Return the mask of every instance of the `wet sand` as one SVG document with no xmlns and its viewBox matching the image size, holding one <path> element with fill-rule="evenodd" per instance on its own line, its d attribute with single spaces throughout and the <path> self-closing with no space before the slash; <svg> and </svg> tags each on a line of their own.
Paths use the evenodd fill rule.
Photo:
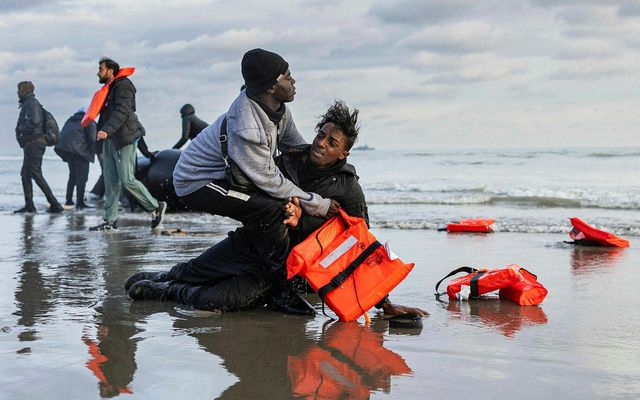
<svg viewBox="0 0 640 400">
<path fill-rule="evenodd" d="M 380 241 L 390 240 L 394 250 L 403 260 L 417 263 L 409 278 L 391 294 L 393 301 L 422 307 L 431 313 L 421 330 L 389 329 L 387 322 L 375 315 L 369 328 L 360 323 L 331 323 L 321 314 L 314 318 L 287 316 L 265 310 L 225 314 L 195 313 L 171 303 L 131 302 L 121 288 L 125 278 L 135 271 L 164 269 L 196 255 L 234 227 L 221 219 L 169 214 L 164 229 L 184 229 L 201 234 L 173 236 L 150 233 L 147 214 L 126 214 L 120 232 L 107 234 L 86 231 L 100 219 L 97 212 L 68 212 L 53 217 L 44 213 L 17 216 L 5 212 L 0 215 L 2 245 L 0 259 L 0 399 L 88 399 L 104 397 L 215 399 L 286 399 L 318 394 L 331 398 L 499 398 L 626 399 L 640 397 L 640 318 L 636 298 L 640 264 L 639 244 L 633 237 L 629 250 L 577 248 L 562 243 L 567 235 L 503 233 L 488 235 L 455 235 L 429 230 L 375 229 Z M 514 262 L 534 272 L 550 292 L 540 307 L 522 307 L 495 299 L 472 302 L 438 302 L 433 295 L 435 283 L 449 271 L 461 265 L 501 267 Z M 319 306 L 317 297 L 308 298 Z"/>
</svg>

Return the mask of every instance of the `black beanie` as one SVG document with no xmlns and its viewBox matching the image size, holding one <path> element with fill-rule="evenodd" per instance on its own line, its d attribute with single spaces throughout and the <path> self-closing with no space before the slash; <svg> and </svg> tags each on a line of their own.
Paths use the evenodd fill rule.
<svg viewBox="0 0 640 400">
<path fill-rule="evenodd" d="M 261 94 L 267 92 L 277 82 L 277 78 L 282 74 L 285 74 L 288 69 L 288 63 L 278 54 L 258 48 L 245 52 L 241 63 L 242 75 L 244 79 L 247 93 L 250 94 Z"/>
</svg>

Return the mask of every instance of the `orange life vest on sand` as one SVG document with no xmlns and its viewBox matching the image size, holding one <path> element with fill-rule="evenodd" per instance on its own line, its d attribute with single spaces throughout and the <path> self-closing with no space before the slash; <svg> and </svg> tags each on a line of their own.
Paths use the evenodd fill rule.
<svg viewBox="0 0 640 400">
<path fill-rule="evenodd" d="M 359 399 L 370 399 L 370 390 L 382 390 L 387 394 L 391 387 L 390 382 L 391 376 L 410 374 L 412 371 L 401 356 L 383 347 L 383 335 L 366 327 L 353 323 L 332 324 L 323 335 L 320 343 L 315 345 L 300 356 L 289 356 L 287 365 L 293 396 L 308 399 L 336 399 L 340 398 Z"/>
<path fill-rule="evenodd" d="M 488 233 L 493 232 L 491 225 L 496 221 L 493 219 L 461 219 L 460 221 L 456 222 L 449 223 L 446 228 L 447 232 L 473 232 Z"/>
<path fill-rule="evenodd" d="M 589 225 L 577 217 L 574 217 L 569 219 L 573 227 L 569 234 L 569 236 L 578 244 L 587 244 L 611 247 L 620 247 L 624 248 L 629 247 L 629 241 L 626 240 L 611 233 L 597 229 Z"/>
<path fill-rule="evenodd" d="M 288 280 L 298 274 L 304 277 L 321 298 L 339 317 L 341 321 L 349 321 L 357 319 L 382 299 L 407 276 L 415 264 L 405 264 L 379 243 L 369 231 L 364 219 L 347 215 L 343 210 L 339 210 L 339 214 L 326 222 L 306 239 L 293 248 L 287 260 Z"/>
<path fill-rule="evenodd" d="M 90 104 L 81 122 L 81 126 L 84 127 L 88 126 L 91 122 L 95 121 L 103 106 L 109 91 L 110 86 L 114 82 L 119 78 L 129 76 L 133 74 L 136 69 L 132 67 L 118 69 L 118 73 L 112 80 L 97 91 L 94 94 Z"/>
<path fill-rule="evenodd" d="M 478 270 L 474 268 L 466 267 L 461 267 L 455 270 L 450 273 L 436 284 L 436 295 L 438 295 L 438 287 L 444 280 L 460 272 L 467 272 L 469 275 L 454 279 L 447 285 L 447 294 L 451 300 L 456 300 L 461 290 L 462 286 L 469 286 L 470 290 L 469 299 L 474 299 L 484 294 L 499 290 L 499 295 L 512 301 L 520 305 L 536 305 L 542 303 L 548 292 L 544 286 L 537 281 L 537 277 L 525 269 L 515 264 L 512 264 L 504 268 L 492 270 Z"/>
</svg>

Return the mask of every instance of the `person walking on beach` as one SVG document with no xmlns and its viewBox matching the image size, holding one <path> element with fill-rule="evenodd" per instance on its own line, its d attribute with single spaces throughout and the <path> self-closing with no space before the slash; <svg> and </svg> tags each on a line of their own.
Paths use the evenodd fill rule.
<svg viewBox="0 0 640 400">
<path fill-rule="evenodd" d="M 64 210 L 52 192 L 42 173 L 42 162 L 46 147 L 46 143 L 44 135 L 44 121 L 43 108 L 35 97 L 33 83 L 29 81 L 18 82 L 18 92 L 20 112 L 15 132 L 18 143 L 23 150 L 24 154 L 21 176 L 25 202 L 25 206 L 14 213 L 37 212 L 33 200 L 33 194 L 32 179 L 40 187 L 50 205 L 47 212 L 52 213 L 59 213 Z"/>
<path fill-rule="evenodd" d="M 89 164 L 94 162 L 96 150 L 96 125 L 93 121 L 85 127 L 81 127 L 81 122 L 86 110 L 85 108 L 79 108 L 65 123 L 61 131 L 60 139 L 54 148 L 55 152 L 68 164 L 69 170 L 69 176 L 67 185 L 65 206 L 74 206 L 73 197 L 74 189 L 76 189 L 76 209 L 80 210 L 88 208 L 94 208 L 85 203 L 84 194 L 89 171 Z"/>
<path fill-rule="evenodd" d="M 180 149 L 189 139 L 193 140 L 201 131 L 209 125 L 209 124 L 196 116 L 194 107 L 190 104 L 186 104 L 181 107 L 180 112 L 182 120 L 182 134 L 181 138 L 173 147 L 173 149 Z"/>
<path fill-rule="evenodd" d="M 145 210 L 152 212 L 151 228 L 155 229 L 161 224 L 166 210 L 166 203 L 157 201 L 140 181 L 135 179 L 135 162 L 137 141 L 144 135 L 144 130 L 135 113 L 136 109 L 135 98 L 136 89 L 131 81 L 123 74 L 119 75 L 120 69 L 119 64 L 108 58 L 102 58 L 99 62 L 99 67 L 97 75 L 100 83 L 108 85 L 108 93 L 99 112 L 100 116 L 97 126 L 97 140 L 102 142 L 102 151 L 103 171 L 105 186 L 105 219 L 99 225 L 89 228 L 95 231 L 105 231 L 117 229 L 118 203 L 121 183 Z M 129 75 L 134 72 L 129 69 Z"/>
<path fill-rule="evenodd" d="M 283 176 L 274 161 L 275 153 L 305 143 L 293 121 L 291 113 L 286 103 L 293 101 L 295 94 L 295 81 L 290 72 L 288 63 L 278 54 L 261 49 L 252 49 L 243 56 L 240 68 L 247 88 L 240 93 L 227 112 L 200 133 L 182 153 L 174 170 L 173 179 L 176 193 L 186 205 L 192 209 L 229 217 L 241 222 L 246 229 L 238 230 L 234 238 L 240 246 L 250 246 L 249 254 L 258 260 L 284 268 L 284 261 L 288 248 L 288 236 L 286 226 L 282 223 L 284 214 L 283 205 L 287 198 L 299 196 L 302 206 L 311 215 L 326 216 L 337 212 L 338 204 L 313 193 L 305 192 Z"/>
</svg>

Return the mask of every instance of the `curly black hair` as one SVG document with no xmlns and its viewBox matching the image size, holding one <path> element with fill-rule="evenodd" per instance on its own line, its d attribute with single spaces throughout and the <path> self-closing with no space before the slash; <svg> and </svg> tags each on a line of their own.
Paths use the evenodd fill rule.
<svg viewBox="0 0 640 400">
<path fill-rule="evenodd" d="M 316 126 L 316 131 L 319 131 L 325 124 L 330 122 L 336 125 L 345 135 L 347 139 L 347 150 L 350 150 L 353 145 L 356 141 L 359 133 L 360 126 L 358 122 L 358 118 L 359 110 L 354 108 L 352 113 L 343 101 L 337 100 L 330 106 L 326 113 L 322 116 L 320 121 Z"/>
</svg>

